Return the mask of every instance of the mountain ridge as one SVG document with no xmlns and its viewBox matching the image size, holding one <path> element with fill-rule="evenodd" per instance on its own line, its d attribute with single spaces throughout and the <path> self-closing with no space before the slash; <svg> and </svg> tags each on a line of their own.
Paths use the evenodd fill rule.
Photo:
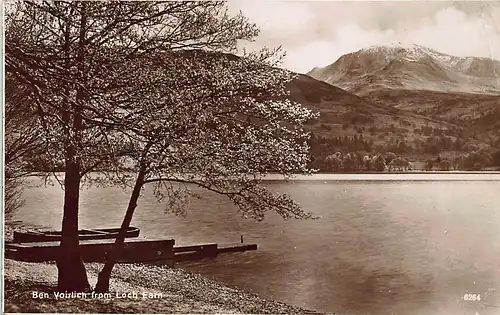
<svg viewBox="0 0 500 315">
<path fill-rule="evenodd" d="M 314 78 L 334 85 L 361 96 L 367 95 L 374 90 L 382 89 L 426 90 L 444 92 L 460 92 L 464 93 L 500 95 L 500 61 L 494 59 L 482 57 L 460 57 L 439 52 L 433 49 L 418 45 L 414 45 L 407 47 L 395 45 L 391 46 L 373 46 L 343 55 L 333 63 L 325 67 L 316 67 L 311 70 L 307 74 Z"/>
</svg>

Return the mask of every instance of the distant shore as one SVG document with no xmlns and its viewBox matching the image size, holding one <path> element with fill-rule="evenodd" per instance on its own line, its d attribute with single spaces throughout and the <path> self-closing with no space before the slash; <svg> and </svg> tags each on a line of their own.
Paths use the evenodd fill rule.
<svg viewBox="0 0 500 315">
<path fill-rule="evenodd" d="M 319 171 L 314 174 L 378 174 L 382 175 L 401 174 L 500 174 L 500 170 L 492 171 L 491 170 L 485 171 L 432 171 L 418 170 L 413 171 L 391 171 L 379 172 L 373 171 L 351 172 L 335 172 Z"/>
<path fill-rule="evenodd" d="M 161 266 L 134 264 L 120 264 L 115 266 L 111 282 L 109 295 L 90 294 L 85 295 L 58 294 L 54 291 L 57 284 L 57 268 L 54 263 L 30 263 L 4 259 L 4 289 L 5 312 L 12 313 L 150 313 L 215 313 L 320 314 L 313 311 L 306 310 L 283 303 L 265 299 L 257 295 L 235 288 L 231 288 L 220 282 L 203 276 L 178 269 Z M 95 285 L 98 273 L 103 264 L 89 262 L 86 266 L 91 285 Z M 4 233 L 6 242 L 11 240 L 13 230 L 6 225 Z"/>
<path fill-rule="evenodd" d="M 480 181 L 500 181 L 500 171 L 463 172 L 461 171 L 449 171 L 445 172 L 439 171 L 411 171 L 407 172 L 319 172 L 309 175 L 296 174 L 289 177 L 288 180 L 293 181 L 385 181 L 389 180 L 394 181 Z M 271 182 L 274 181 L 280 182 L 284 180 L 283 175 L 277 174 L 266 174 L 262 180 Z"/>
</svg>

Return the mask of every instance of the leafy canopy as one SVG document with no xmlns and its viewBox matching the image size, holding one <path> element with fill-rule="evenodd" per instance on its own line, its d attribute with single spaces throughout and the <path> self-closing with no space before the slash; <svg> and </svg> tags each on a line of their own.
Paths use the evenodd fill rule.
<svg viewBox="0 0 500 315">
<path fill-rule="evenodd" d="M 286 195 L 273 194 L 261 185 L 262 176 L 271 171 L 289 176 L 295 173 L 311 173 L 305 166 L 309 160 L 308 136 L 302 125 L 314 116 L 312 112 L 288 99 L 286 85 L 293 77 L 291 73 L 279 68 L 280 50 L 266 50 L 238 57 L 226 53 L 235 51 L 238 40 L 252 40 L 258 33 L 258 29 L 241 15 L 229 16 L 222 2 L 16 2 L 8 9 L 6 40 L 6 69 L 22 84 L 30 89 L 30 99 L 45 147 L 44 158 L 52 165 L 68 164 L 68 151 L 78 163 L 80 177 L 93 184 L 131 186 L 134 179 L 132 172 L 143 175 L 143 184 L 154 183 L 157 198 L 168 201 L 169 210 L 182 213 L 185 197 L 194 193 L 191 187 L 195 185 L 227 196 L 238 206 L 244 216 L 262 219 L 266 211 L 272 210 L 287 218 L 311 217 Z M 98 171 L 101 176 L 85 176 Z"/>
</svg>

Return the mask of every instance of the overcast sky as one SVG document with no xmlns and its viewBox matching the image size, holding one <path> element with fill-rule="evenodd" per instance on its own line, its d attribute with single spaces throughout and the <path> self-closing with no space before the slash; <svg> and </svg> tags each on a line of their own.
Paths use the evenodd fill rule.
<svg viewBox="0 0 500 315">
<path fill-rule="evenodd" d="M 273 47 L 280 45 L 288 52 L 284 65 L 288 69 L 300 72 L 306 72 L 316 66 L 325 66 L 337 60 L 341 55 L 374 45 L 400 44 L 405 45 L 417 44 L 453 55 L 490 57 L 500 60 L 500 1 L 459 2 L 437 1 L 400 2 L 390 1 L 380 2 L 342 1 L 289 1 L 247 0 L 229 0 L 229 9 L 234 12 L 241 10 L 249 19 L 260 27 L 261 33 L 255 42 L 246 44 L 247 48 L 254 49 L 264 46 Z"/>
</svg>

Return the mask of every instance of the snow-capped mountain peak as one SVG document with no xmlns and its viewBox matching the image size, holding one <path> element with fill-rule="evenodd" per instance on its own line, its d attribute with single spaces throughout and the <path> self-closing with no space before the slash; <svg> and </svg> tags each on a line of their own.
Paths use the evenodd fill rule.
<svg viewBox="0 0 500 315">
<path fill-rule="evenodd" d="M 381 45 L 376 45 L 361 49 L 356 53 L 362 53 L 384 55 L 388 58 L 402 58 L 411 61 L 416 61 L 420 59 L 420 58 L 431 57 L 443 62 L 449 62 L 460 57 L 451 56 L 447 54 L 441 53 L 435 50 L 417 44 L 405 45 L 398 43 L 399 44 Z"/>
<path fill-rule="evenodd" d="M 323 68 L 316 68 L 309 72 L 312 77 L 340 87 L 347 90 L 361 95 L 374 89 L 384 88 L 432 90 L 439 91 L 458 91 L 477 93 L 500 93 L 500 62 L 492 59 L 475 57 L 464 57 L 454 56 L 419 45 L 407 45 L 398 43 L 389 45 L 368 47 L 342 56 L 335 63 Z"/>
</svg>

